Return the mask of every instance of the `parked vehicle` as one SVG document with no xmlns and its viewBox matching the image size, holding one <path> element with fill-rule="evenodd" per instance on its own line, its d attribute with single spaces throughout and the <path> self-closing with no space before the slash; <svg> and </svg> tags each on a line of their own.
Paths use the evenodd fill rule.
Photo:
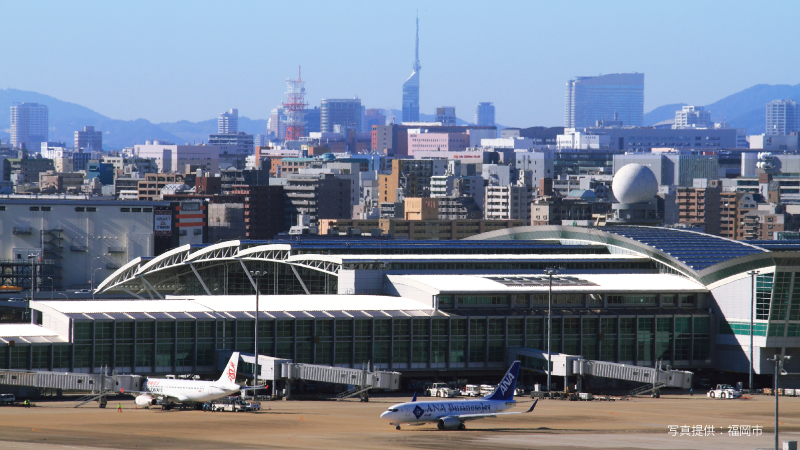
<svg viewBox="0 0 800 450">
<path fill-rule="evenodd" d="M 5 393 L 4 394 L 0 394 L 0 404 L 5 405 L 10 405 L 16 402 L 15 394 Z"/>
<path fill-rule="evenodd" d="M 708 392 L 707 396 L 711 398 L 719 398 L 723 399 L 732 398 L 738 398 L 742 395 L 741 391 L 737 390 L 731 386 L 726 384 L 718 384 L 716 387 Z"/>
<path fill-rule="evenodd" d="M 480 392 L 480 385 L 468 384 L 461 391 L 461 395 L 473 397 L 477 397 L 481 395 Z"/>
<path fill-rule="evenodd" d="M 438 397 L 449 398 L 458 396 L 460 392 L 456 389 L 449 387 L 447 383 L 434 383 L 431 387 L 426 390 L 426 396 Z"/>
<path fill-rule="evenodd" d="M 497 387 L 496 385 L 490 385 L 482 384 L 484 385 L 480 385 L 480 395 L 483 396 L 489 395 L 495 391 Z"/>
</svg>

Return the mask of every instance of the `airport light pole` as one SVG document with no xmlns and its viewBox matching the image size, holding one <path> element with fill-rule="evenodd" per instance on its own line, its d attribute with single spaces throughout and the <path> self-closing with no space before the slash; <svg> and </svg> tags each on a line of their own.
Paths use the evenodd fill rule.
<svg viewBox="0 0 800 450">
<path fill-rule="evenodd" d="M 92 299 L 95 300 L 94 277 L 94 273 L 95 275 L 96 271 L 102 269 L 102 267 L 97 267 L 99 268 L 95 268 L 92 273 Z"/>
<path fill-rule="evenodd" d="M 552 369 L 551 360 L 551 336 L 552 332 L 551 327 L 552 324 L 551 319 L 552 297 L 552 287 L 553 275 L 558 273 L 557 269 L 553 267 L 548 267 L 544 272 L 549 278 L 548 303 L 548 321 L 547 328 L 548 332 L 547 341 L 547 352 L 548 356 L 547 365 L 547 390 L 551 391 L 551 367 Z"/>
<path fill-rule="evenodd" d="M 258 336 L 259 314 L 260 286 L 260 280 L 261 276 L 266 275 L 266 271 L 250 271 L 250 274 L 255 277 L 256 285 L 255 323 L 254 330 L 254 365 L 253 374 L 254 378 L 253 383 L 254 387 L 258 385 L 258 361 L 259 357 L 258 350 Z M 255 401 L 256 393 L 254 388 L 253 394 L 253 398 Z"/>
<path fill-rule="evenodd" d="M 753 373 L 754 369 L 753 354 L 754 337 L 753 339 L 754 328 L 755 288 L 755 277 L 760 271 L 753 270 L 747 273 L 751 276 L 751 297 L 750 320 L 750 326 L 749 333 L 750 337 L 749 358 L 749 389 L 752 393 L 753 388 Z"/>
<path fill-rule="evenodd" d="M 767 359 L 770 361 L 774 361 L 775 366 L 774 369 L 774 384 L 775 408 L 774 441 L 774 446 L 775 450 L 779 450 L 779 424 L 778 379 L 779 374 L 783 369 L 783 362 L 791 359 L 791 356 L 787 356 L 778 354 L 774 354 L 774 358 Z"/>
<path fill-rule="evenodd" d="M 92 275 L 90 282 L 92 291 L 94 292 L 94 286 L 95 288 L 94 281 L 94 272 L 93 270 Z M 103 256 L 101 255 L 98 256 L 93 258 L 90 263 L 90 267 L 88 268 L 92 269 L 94 261 L 101 258 Z M 94 295 L 93 298 L 94 300 Z"/>
</svg>

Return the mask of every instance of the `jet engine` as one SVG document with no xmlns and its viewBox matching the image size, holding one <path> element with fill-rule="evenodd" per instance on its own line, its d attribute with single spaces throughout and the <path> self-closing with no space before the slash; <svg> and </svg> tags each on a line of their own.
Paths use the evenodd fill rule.
<svg viewBox="0 0 800 450">
<path fill-rule="evenodd" d="M 154 397 L 148 394 L 143 394 L 136 397 L 135 400 L 136 405 L 146 407 L 152 405 L 156 405 L 157 401 Z"/>
<path fill-rule="evenodd" d="M 438 420 L 438 427 L 440 430 L 451 429 L 459 429 L 463 426 L 461 420 L 455 417 L 444 417 Z"/>
</svg>

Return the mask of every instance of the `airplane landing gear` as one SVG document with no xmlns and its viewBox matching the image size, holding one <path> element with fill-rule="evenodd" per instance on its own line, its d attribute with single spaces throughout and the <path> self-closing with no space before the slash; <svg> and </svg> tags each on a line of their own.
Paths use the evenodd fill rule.
<svg viewBox="0 0 800 450">
<path fill-rule="evenodd" d="M 396 430 L 401 430 L 401 429 L 400 425 L 397 425 L 396 428 Z"/>
<path fill-rule="evenodd" d="M 465 424 L 463 423 L 462 423 L 458 426 L 458 430 L 465 430 L 466 428 Z"/>
</svg>

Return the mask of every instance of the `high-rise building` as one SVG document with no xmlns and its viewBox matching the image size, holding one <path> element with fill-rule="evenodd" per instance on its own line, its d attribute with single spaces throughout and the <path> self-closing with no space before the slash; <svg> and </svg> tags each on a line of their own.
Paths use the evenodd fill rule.
<svg viewBox="0 0 800 450">
<path fill-rule="evenodd" d="M 565 128 L 585 128 L 595 126 L 598 121 L 613 119 L 617 113 L 618 120 L 622 121 L 625 126 L 643 126 L 644 74 L 638 73 L 624 73 L 603 75 L 594 77 L 577 77 L 567 82 L 565 109 Z"/>
<path fill-rule="evenodd" d="M 456 118 L 455 107 L 444 106 L 446 107 L 437 107 L 436 112 L 435 118 L 435 122 L 439 122 L 445 126 L 456 126 Z"/>
<path fill-rule="evenodd" d="M 711 116 L 710 111 L 706 111 L 702 106 L 683 106 L 681 111 L 676 111 L 674 120 L 673 129 L 695 128 L 713 128 L 714 124 L 711 120 Z"/>
<path fill-rule="evenodd" d="M 495 126 L 495 108 L 492 102 L 481 102 L 477 104 L 475 116 L 475 121 L 478 126 Z"/>
<path fill-rule="evenodd" d="M 343 127 L 351 127 L 358 133 L 361 129 L 361 100 L 357 98 L 352 99 L 323 99 L 321 102 L 321 132 L 334 132 L 334 126 L 339 125 Z"/>
<path fill-rule="evenodd" d="M 798 123 L 800 118 L 797 112 L 797 103 L 790 100 L 774 100 L 766 104 L 766 135 L 787 135 L 794 131 L 799 131 Z"/>
<path fill-rule="evenodd" d="M 94 126 L 85 126 L 83 130 L 75 131 L 74 136 L 74 145 L 75 149 L 80 149 L 102 151 L 102 131 L 95 131 Z"/>
<path fill-rule="evenodd" d="M 364 117 L 366 121 L 362 124 L 367 131 L 371 133 L 373 125 L 382 126 L 386 125 L 386 116 L 381 109 L 367 109 Z"/>
<path fill-rule="evenodd" d="M 416 23 L 416 33 L 415 56 L 415 60 L 412 73 L 403 85 L 402 106 L 402 122 L 415 122 L 419 121 L 419 92 L 420 86 L 419 75 L 421 67 L 419 59 L 419 22 L 417 16 Z"/>
<path fill-rule="evenodd" d="M 10 115 L 11 143 L 12 147 L 18 148 L 23 145 L 30 150 L 39 149 L 42 142 L 48 142 L 48 109 L 46 105 L 40 105 L 36 103 L 15 103 L 11 108 Z"/>
<path fill-rule="evenodd" d="M 219 114 L 218 121 L 218 134 L 234 134 L 238 133 L 238 109 L 231 109 L 228 111 Z"/>
</svg>

